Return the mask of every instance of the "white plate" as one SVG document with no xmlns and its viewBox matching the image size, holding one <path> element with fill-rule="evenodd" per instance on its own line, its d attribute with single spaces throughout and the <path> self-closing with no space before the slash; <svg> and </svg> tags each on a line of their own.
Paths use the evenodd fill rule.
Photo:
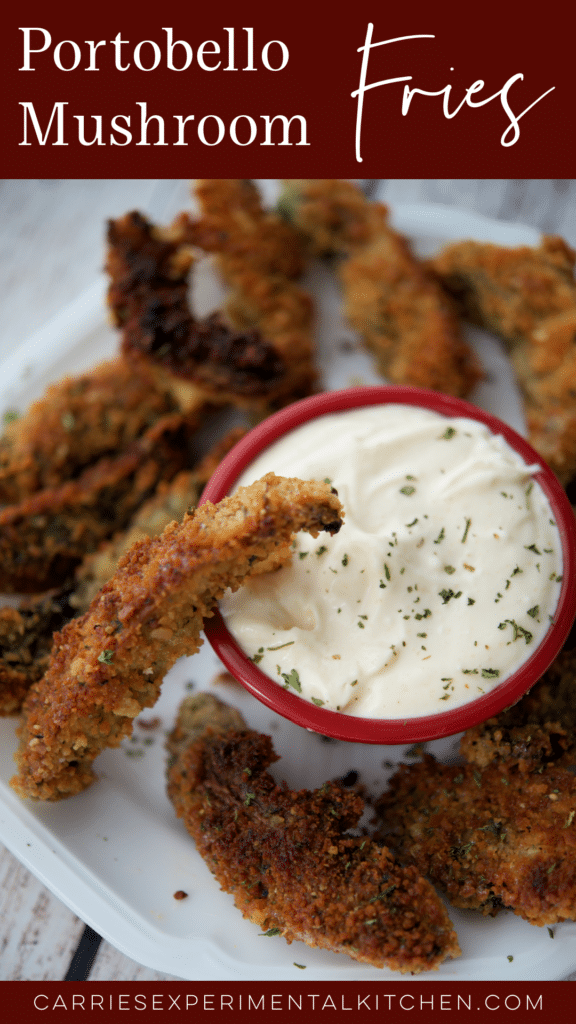
<svg viewBox="0 0 576 1024">
<path fill-rule="evenodd" d="M 7 784 L 13 772 L 14 720 L 0 720 L 0 839 L 42 882 L 87 923 L 128 956 L 152 968 L 190 980 L 386 980 L 397 975 L 359 965 L 347 957 L 310 949 L 301 943 L 265 937 L 233 907 L 232 897 L 221 892 L 169 804 L 164 789 L 164 736 L 191 681 L 196 688 L 209 688 L 222 667 L 207 644 L 196 657 L 180 661 L 167 676 L 158 705 L 141 716 L 146 722 L 158 715 L 162 725 L 151 733 L 136 723 L 135 736 L 118 750 L 104 752 L 97 762 L 99 782 L 81 795 L 54 805 L 19 801 Z M 552 942 L 547 928 L 536 928 L 507 912 L 493 918 L 451 909 L 463 952 L 462 957 L 420 977 L 435 980 L 538 980 L 562 978 L 576 966 L 576 923 L 556 926 Z M 0 407 L 24 409 L 54 379 L 96 363 L 116 349 L 116 338 L 105 322 L 103 281 L 99 281 L 55 320 L 35 335 L 3 364 Z M 355 768 L 375 794 L 383 789 L 389 772 L 383 761 L 395 763 L 406 756 L 404 747 L 382 748 L 325 741 L 275 716 L 239 687 L 219 684 L 214 689 L 241 709 L 251 727 L 271 732 L 282 759 L 274 773 L 294 787 L 315 786 Z M 315 266 L 307 277 L 317 297 L 319 358 L 326 388 L 344 387 L 353 382 L 380 383 L 368 356 L 341 343 L 354 337 L 340 319 L 338 292 L 333 278 L 323 266 Z M 407 206 L 394 209 L 394 225 L 411 236 L 420 253 L 429 253 L 444 241 L 464 237 L 491 239 L 506 244 L 537 243 L 538 232 L 438 206 Z M 468 333 L 489 374 L 472 399 L 523 432 L 524 424 L 519 398 L 507 363 L 497 342 L 478 330 Z M 205 312 L 218 293 L 207 267 L 196 282 L 196 297 Z M 454 757 L 458 741 L 451 739 L 429 745 L 442 758 Z M 190 895 L 178 902 L 172 895 L 181 889 Z M 295 964 L 306 966 L 305 975 Z"/>
</svg>

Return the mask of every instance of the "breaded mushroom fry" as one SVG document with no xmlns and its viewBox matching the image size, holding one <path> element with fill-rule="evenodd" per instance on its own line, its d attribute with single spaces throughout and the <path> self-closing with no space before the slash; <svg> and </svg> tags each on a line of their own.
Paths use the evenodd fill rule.
<svg viewBox="0 0 576 1024">
<path fill-rule="evenodd" d="M 168 793 L 212 873 L 225 891 L 232 893 L 237 908 L 266 934 L 281 934 L 289 943 L 298 938 L 311 946 L 348 954 L 352 959 L 378 967 L 414 973 L 438 967 L 447 957 L 460 954 L 457 938 L 443 904 L 430 885 L 413 867 L 402 867 L 386 848 L 365 836 L 351 835 L 348 830 L 356 825 L 364 808 L 361 796 L 334 783 L 325 783 L 318 791 L 294 791 L 276 784 L 266 768 L 277 759 L 269 737 L 248 730 L 239 714 L 209 694 L 196 694 L 184 701 L 168 745 L 171 756 Z"/>
<path fill-rule="evenodd" d="M 560 237 L 544 236 L 538 247 L 521 246 L 513 248 L 468 240 L 451 244 L 430 261 L 430 268 L 457 302 L 467 319 L 495 333 L 505 341 L 524 396 L 530 441 L 565 484 L 576 476 L 576 355 L 574 343 L 576 332 L 576 280 L 574 274 L 576 255 Z"/>
<path fill-rule="evenodd" d="M 493 914 L 505 907 L 534 925 L 550 925 L 576 916 L 576 782 L 574 774 L 565 767 L 541 765 L 525 772 L 513 760 L 481 768 L 471 764 L 441 765 L 428 755 L 420 764 L 401 766 L 378 805 L 384 821 L 382 836 L 395 852 L 442 888 L 453 905 Z"/>
<path fill-rule="evenodd" d="M 57 487 L 76 477 L 100 458 L 117 455 L 141 436 L 161 417 L 176 411 L 176 406 L 166 393 L 154 384 L 151 373 L 143 366 L 137 367 L 118 356 L 75 376 L 68 376 L 50 386 L 24 415 L 10 418 L 0 442 L 0 503 L 17 503 L 41 489 Z"/>
<path fill-rule="evenodd" d="M 334 179 L 294 179 L 286 181 L 279 207 L 290 222 L 303 233 L 312 254 L 342 256 L 337 266 L 343 289 L 344 314 L 362 337 L 375 358 L 379 372 L 392 383 L 425 387 L 461 396 L 466 395 L 481 376 L 480 369 L 462 334 L 453 303 L 426 269 L 414 256 L 406 239 L 388 224 L 388 210 L 383 204 L 369 202 L 351 182 Z"/>
<path fill-rule="evenodd" d="M 247 575 L 275 567 L 289 557 L 291 536 L 301 528 L 316 536 L 319 531 L 338 532 L 344 515 L 337 497 L 326 483 L 279 478 L 271 474 L 215 505 L 206 502 L 179 524 L 171 523 L 159 537 L 142 539 L 121 559 L 118 569 L 83 616 L 70 622 L 56 637 L 47 674 L 30 692 L 25 704 L 20 749 L 16 757 L 20 769 L 12 784 L 19 794 L 51 801 L 81 791 L 94 780 L 93 760 L 106 746 L 118 746 L 124 736 L 131 734 L 133 718 L 156 701 L 164 675 L 180 656 L 198 651 L 202 624 L 228 586 L 235 590 Z"/>
<path fill-rule="evenodd" d="M 244 433 L 243 428 L 232 428 L 193 469 L 180 472 L 172 481 L 161 480 L 154 495 L 140 507 L 127 528 L 102 544 L 97 551 L 85 556 L 76 571 L 74 578 L 58 591 L 25 600 L 18 608 L 6 607 L 0 609 L 0 716 L 16 714 L 32 684 L 41 678 L 47 667 L 53 634 L 75 616 L 85 612 L 102 587 L 114 574 L 119 560 L 137 540 L 158 535 L 169 523 L 182 520 L 185 514 L 197 505 L 203 488 L 225 454 Z"/>
</svg>

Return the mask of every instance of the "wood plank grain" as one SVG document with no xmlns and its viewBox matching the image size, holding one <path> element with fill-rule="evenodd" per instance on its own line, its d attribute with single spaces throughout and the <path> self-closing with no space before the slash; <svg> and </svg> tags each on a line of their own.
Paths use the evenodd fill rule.
<svg viewBox="0 0 576 1024">
<path fill-rule="evenodd" d="M 485 179 L 481 180 L 461 179 L 381 179 L 373 196 L 388 204 L 432 202 L 456 207 L 498 219 L 538 227 L 542 232 L 563 235 L 572 246 L 576 246 L 576 180 Z"/>
<path fill-rule="evenodd" d="M 153 217 L 168 220 L 187 203 L 188 184 L 179 180 L 169 181 L 120 179 L 116 180 L 6 180 L 0 183 L 0 208 L 2 215 L 0 234 L 0 293 L 2 297 L 3 313 L 0 328 L 0 359 L 92 283 L 104 266 L 105 220 L 136 208 Z"/>
<path fill-rule="evenodd" d="M 0 918 L 2 922 L 0 933 L 0 980 L 10 981 L 23 980 L 51 980 L 63 978 L 84 929 L 84 923 L 57 899 L 2 846 L 0 850 Z"/>
<path fill-rule="evenodd" d="M 128 981 L 143 981 L 152 982 L 178 980 L 175 976 L 159 972 L 139 964 L 127 957 L 107 942 L 102 942 L 89 976 L 89 981 L 113 981 L 117 980 Z"/>
</svg>

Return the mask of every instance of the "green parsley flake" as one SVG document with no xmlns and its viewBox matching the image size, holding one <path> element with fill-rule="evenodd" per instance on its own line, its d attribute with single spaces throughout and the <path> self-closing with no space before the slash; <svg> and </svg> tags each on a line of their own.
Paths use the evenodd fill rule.
<svg viewBox="0 0 576 1024">
<path fill-rule="evenodd" d="M 319 707 L 323 706 L 325 703 L 324 701 L 318 698 L 312 697 L 311 698 L 312 703 Z"/>
<path fill-rule="evenodd" d="M 296 690 L 296 692 L 301 693 L 302 689 L 301 684 L 297 670 L 294 668 L 288 673 L 284 673 L 280 671 L 279 666 L 278 668 L 279 673 L 285 681 L 285 689 L 290 686 Z"/>
<path fill-rule="evenodd" d="M 400 493 L 401 493 L 407 496 L 411 496 L 415 492 L 416 488 L 414 486 L 408 485 L 403 486 L 405 487 L 400 488 Z"/>
<path fill-rule="evenodd" d="M 511 625 L 514 632 L 513 641 L 523 638 L 526 644 L 530 644 L 533 639 L 533 634 L 518 624 L 517 624 L 515 620 L 507 619 L 497 625 L 499 630 L 504 630 L 507 625 Z"/>
<path fill-rule="evenodd" d="M 101 663 L 108 665 L 112 663 L 114 656 L 114 650 L 103 650 L 99 655 L 97 660 Z"/>
</svg>

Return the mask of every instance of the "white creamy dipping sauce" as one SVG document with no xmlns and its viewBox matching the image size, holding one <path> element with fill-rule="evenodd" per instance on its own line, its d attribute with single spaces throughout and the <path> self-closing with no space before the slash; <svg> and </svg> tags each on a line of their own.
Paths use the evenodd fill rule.
<svg viewBox="0 0 576 1024">
<path fill-rule="evenodd" d="M 330 479 L 345 508 L 344 525 L 336 536 L 297 534 L 291 563 L 273 573 L 254 577 L 235 593 L 225 595 L 220 607 L 229 630 L 252 660 L 281 686 L 290 687 L 314 704 L 358 717 L 403 718 L 434 714 L 466 703 L 500 684 L 530 656 L 548 629 L 558 601 L 562 571 L 561 540 L 547 498 L 533 476 L 539 467 L 527 465 L 505 440 L 474 419 L 447 417 L 409 405 L 381 405 L 328 415 L 312 420 L 267 448 L 244 472 L 237 486 L 250 483 L 268 472 L 305 479 Z"/>
</svg>

